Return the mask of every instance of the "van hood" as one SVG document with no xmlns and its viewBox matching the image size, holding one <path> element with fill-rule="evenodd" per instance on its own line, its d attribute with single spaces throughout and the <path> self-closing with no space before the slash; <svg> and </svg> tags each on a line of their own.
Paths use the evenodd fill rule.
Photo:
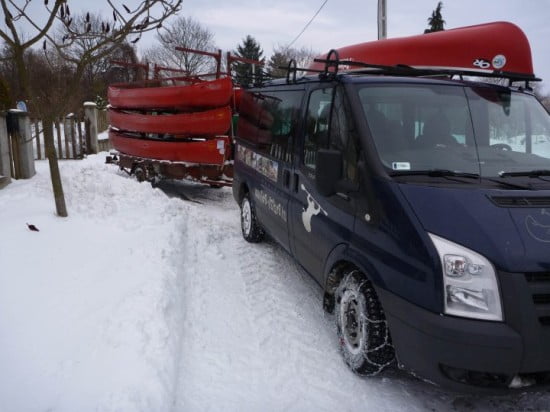
<svg viewBox="0 0 550 412">
<path fill-rule="evenodd" d="M 513 190 L 499 190 L 467 187 L 455 188 L 447 188 L 400 183 L 399 187 L 426 231 L 462 245 L 483 255 L 491 261 L 497 269 L 510 272 L 550 272 L 550 190 L 533 191 Z"/>
</svg>

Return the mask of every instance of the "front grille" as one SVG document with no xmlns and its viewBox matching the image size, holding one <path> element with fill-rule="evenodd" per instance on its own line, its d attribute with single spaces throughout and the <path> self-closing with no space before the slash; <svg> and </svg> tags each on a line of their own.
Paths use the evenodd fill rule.
<svg viewBox="0 0 550 412">
<path fill-rule="evenodd" d="M 536 304 L 549 304 L 550 302 L 550 294 L 534 294 L 533 297 L 533 302 Z"/>
<path fill-rule="evenodd" d="M 526 273 L 525 276 L 531 291 L 532 297 L 540 324 L 544 326 L 550 326 L 550 272 L 536 272 L 534 273 Z"/>
<path fill-rule="evenodd" d="M 504 207 L 535 208 L 540 207 L 550 207 L 550 197 L 522 196 L 490 196 L 491 199 L 497 206 Z"/>
<path fill-rule="evenodd" d="M 550 282 L 550 272 L 534 272 L 530 273 L 526 273 L 525 275 L 528 282 Z"/>
</svg>

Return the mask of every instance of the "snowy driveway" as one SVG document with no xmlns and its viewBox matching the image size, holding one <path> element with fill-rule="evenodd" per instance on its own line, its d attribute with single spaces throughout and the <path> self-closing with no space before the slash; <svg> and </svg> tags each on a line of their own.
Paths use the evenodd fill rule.
<svg viewBox="0 0 550 412">
<path fill-rule="evenodd" d="M 550 410 L 550 393 L 517 393 L 501 398 L 452 395 L 395 370 L 372 379 L 360 379 L 349 372 L 339 356 L 332 318 L 322 313 L 320 289 L 279 246 L 269 242 L 249 246 L 240 235 L 238 211 L 228 188 L 218 190 L 188 184 L 166 183 L 161 190 L 136 182 L 104 164 L 102 155 L 75 162 L 63 162 L 61 167 L 70 216 L 66 221 L 53 216 L 53 202 L 46 163 L 38 163 L 38 177 L 14 183 L 0 193 L 0 411 L 283 411 L 406 411 Z M 40 232 L 27 231 L 26 222 L 39 226 Z"/>
</svg>

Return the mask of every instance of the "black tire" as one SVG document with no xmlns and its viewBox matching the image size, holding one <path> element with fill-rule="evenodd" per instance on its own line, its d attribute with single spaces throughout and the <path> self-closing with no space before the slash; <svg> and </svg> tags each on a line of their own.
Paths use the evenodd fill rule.
<svg viewBox="0 0 550 412">
<path fill-rule="evenodd" d="M 139 165 L 135 165 L 132 172 L 133 173 L 137 181 L 141 183 L 142 182 L 146 181 L 149 179 L 147 167 L 145 166 Z"/>
<path fill-rule="evenodd" d="M 264 239 L 265 233 L 264 231 L 258 223 L 255 211 L 255 207 L 251 200 L 248 191 L 243 197 L 241 204 L 241 228 L 243 236 L 245 240 L 251 243 L 259 243 Z"/>
<path fill-rule="evenodd" d="M 351 270 L 346 273 L 336 291 L 335 300 L 335 314 L 340 350 L 345 361 L 352 371 L 361 376 L 374 376 L 395 362 L 395 354 L 384 313 L 375 291 L 370 281 L 359 270 Z"/>
</svg>

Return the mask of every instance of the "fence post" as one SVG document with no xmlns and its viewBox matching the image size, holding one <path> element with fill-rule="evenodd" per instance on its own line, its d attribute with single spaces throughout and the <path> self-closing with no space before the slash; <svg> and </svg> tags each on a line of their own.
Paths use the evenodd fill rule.
<svg viewBox="0 0 550 412">
<path fill-rule="evenodd" d="M 8 136 L 7 128 L 6 117 L 4 113 L 0 113 L 0 188 L 10 183 L 11 181 L 11 169 L 10 154 Z"/>
<path fill-rule="evenodd" d="M 97 118 L 98 120 L 97 105 L 92 102 L 85 102 L 84 105 L 85 123 L 86 145 L 86 150 L 87 154 L 98 154 L 98 137 Z"/>
<path fill-rule="evenodd" d="M 65 117 L 63 127 L 64 125 L 64 133 L 66 153 L 66 159 L 78 159 L 76 138 L 75 134 L 74 115 L 72 112 Z"/>
<path fill-rule="evenodd" d="M 16 110 L 10 110 L 9 115 L 12 119 L 15 131 L 13 131 L 12 138 L 13 149 L 16 153 L 13 158 L 17 158 L 19 167 L 16 173 L 19 175 L 15 177 L 17 178 L 27 179 L 33 177 L 36 173 L 35 169 L 34 156 L 33 140 L 32 136 L 30 119 L 27 112 Z"/>
</svg>

